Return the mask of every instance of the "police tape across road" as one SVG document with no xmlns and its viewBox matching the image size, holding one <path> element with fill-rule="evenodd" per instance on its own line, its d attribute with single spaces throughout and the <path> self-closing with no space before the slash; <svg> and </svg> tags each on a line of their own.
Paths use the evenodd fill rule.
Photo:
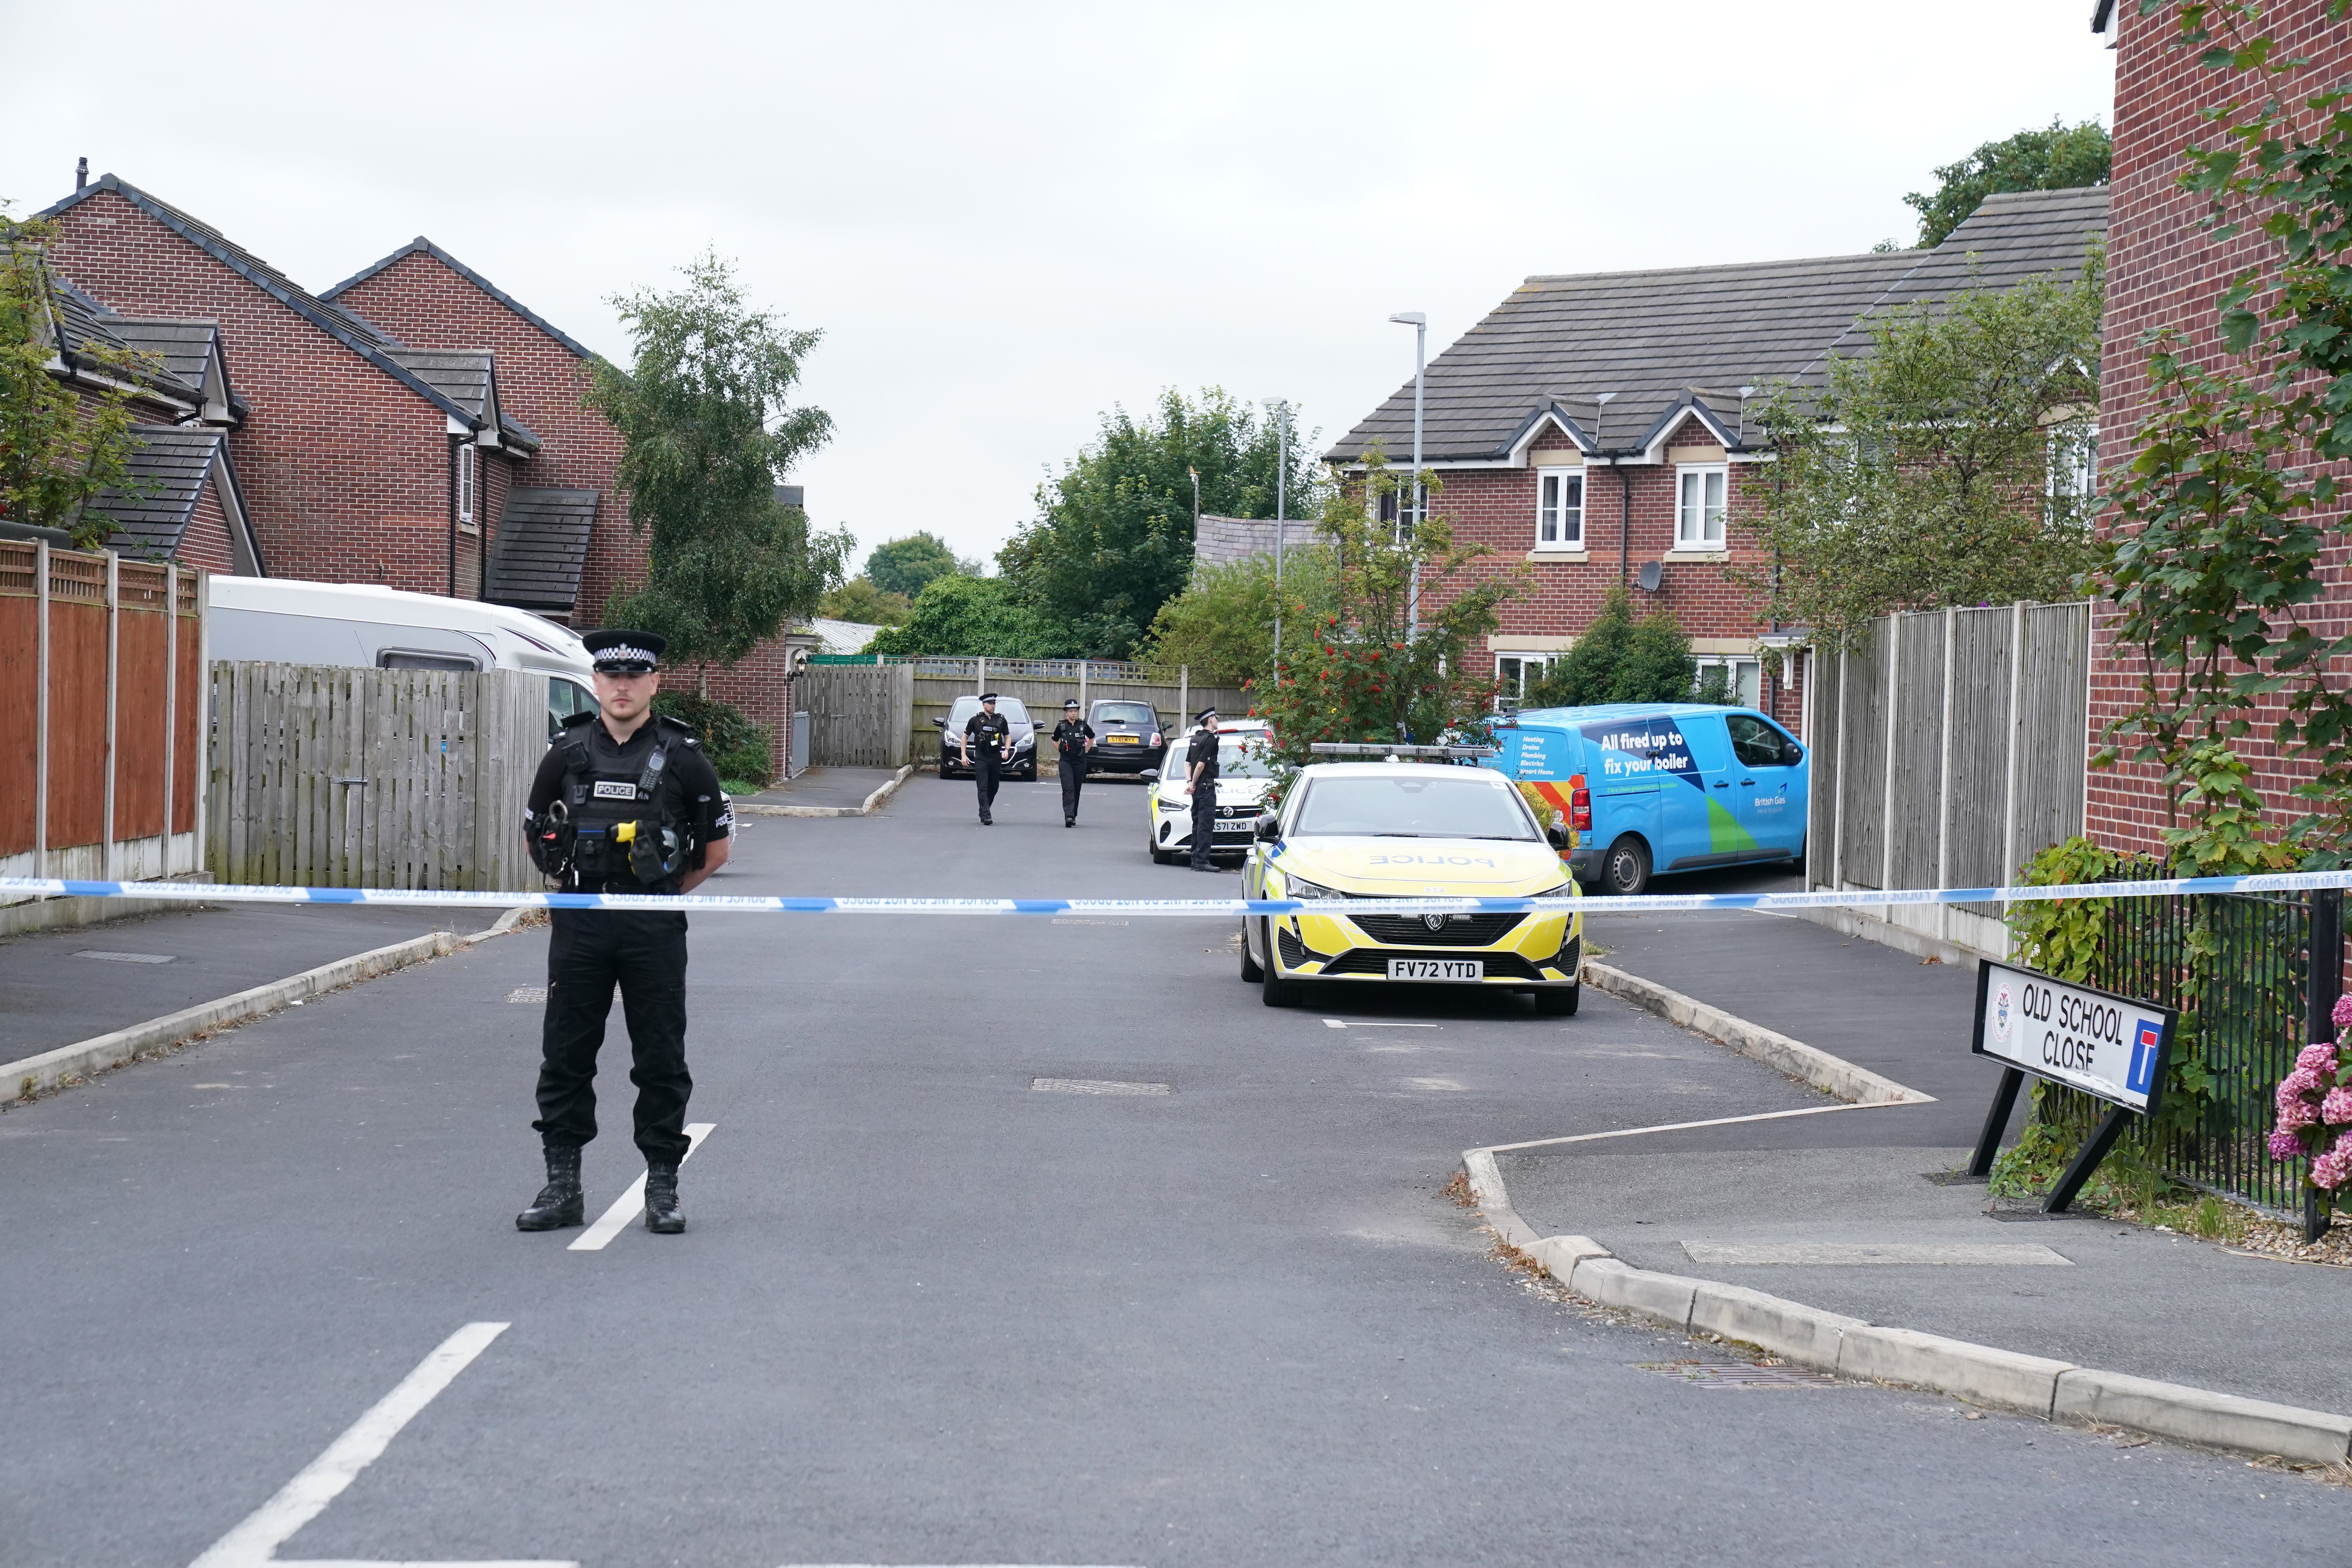
<svg viewBox="0 0 2352 1568">
<path fill-rule="evenodd" d="M 1602 898 L 1412 896 L 1364 898 L 1148 900 L 1142 899 L 760 897 L 315 888 L 0 878 L 0 897 L 116 897 L 193 903 L 306 903 L 399 907 L 508 909 L 514 908 L 651 910 L 720 913 L 936 915 L 1120 915 L 1129 917 L 1232 917 L 1236 915 L 1476 912 L 1646 914 L 1730 910 L 1770 910 L 2229 893 L 2287 892 L 2352 887 L 2352 869 L 2240 877 L 2000 888 L 1628 896 Z"/>
</svg>

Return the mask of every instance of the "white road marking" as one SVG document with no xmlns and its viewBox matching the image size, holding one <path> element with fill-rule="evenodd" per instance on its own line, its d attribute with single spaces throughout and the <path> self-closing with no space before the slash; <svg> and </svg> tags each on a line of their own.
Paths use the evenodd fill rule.
<svg viewBox="0 0 2352 1568">
<path fill-rule="evenodd" d="M 543 986 L 517 987 L 508 994 L 507 1000 L 509 1004 L 527 1005 L 543 1005 L 547 999 L 547 987 Z"/>
<path fill-rule="evenodd" d="M 1850 1243 L 1785 1241 L 1747 1243 L 1686 1240 L 1681 1244 L 1690 1259 L 1702 1265 L 1854 1267 L 1916 1265 L 1948 1266 L 2072 1266 L 2070 1260 L 2044 1245 L 1985 1243 Z"/>
<path fill-rule="evenodd" d="M 569 1245 L 568 1250 L 601 1250 L 643 1211 L 646 1174 L 641 1172 L 637 1178 L 587 1231 Z M 681 1165 L 716 1125 L 712 1123 L 691 1123 L 684 1128 L 690 1147 L 681 1161 Z"/>
<path fill-rule="evenodd" d="M 371 1563 L 279 1563 L 277 1549 L 319 1514 L 369 1465 L 380 1457 L 395 1436 L 510 1325 L 504 1322 L 475 1322 L 465 1325 L 427 1355 L 416 1368 L 278 1492 L 197 1559 L 191 1568 L 386 1568 L 398 1565 Z M 437 1568 L 578 1568 L 578 1563 L 541 1560 L 529 1563 L 434 1565 Z"/>
<path fill-rule="evenodd" d="M 1405 1028 L 1442 1028 L 1438 1025 L 1432 1023 L 1403 1021 L 1349 1021 L 1328 1017 L 1323 1020 L 1327 1027 L 1338 1029 L 1401 1027 Z"/>
<path fill-rule="evenodd" d="M 782 1568 L 1086 1568 L 1086 1565 L 985 1564 L 927 1565 L 831 1564 L 784 1564 Z"/>
<path fill-rule="evenodd" d="M 1034 1078 L 1029 1088 L 1035 1091 L 1117 1096 L 1163 1096 L 1172 1093 L 1172 1087 L 1168 1083 L 1129 1080 L 1071 1079 L 1055 1078 Z"/>
<path fill-rule="evenodd" d="M 1545 1139 L 1487 1147 L 1472 1152 L 1495 1153 L 1581 1142 L 1604 1140 L 1674 1131 L 1687 1130 L 1838 1112 L 1900 1108 L 1896 1103 L 1847 1103 L 1667 1124 L 1662 1124 Z"/>
<path fill-rule="evenodd" d="M 73 952 L 70 956 L 80 959 L 152 964 L 174 963 L 174 955 L 96 950 L 82 950 Z"/>
</svg>

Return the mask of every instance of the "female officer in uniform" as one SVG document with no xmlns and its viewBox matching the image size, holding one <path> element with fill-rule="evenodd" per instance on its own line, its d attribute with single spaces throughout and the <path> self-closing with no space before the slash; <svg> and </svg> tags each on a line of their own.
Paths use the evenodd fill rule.
<svg viewBox="0 0 2352 1568">
<path fill-rule="evenodd" d="M 602 630 L 584 633 L 600 712 L 574 715 L 540 765 L 529 798 L 533 859 L 568 891 L 677 895 L 693 889 L 727 861 L 732 816 L 726 795 L 688 725 L 650 712 L 665 638 L 644 631 Z M 677 1196 L 677 1170 L 690 1146 L 683 1127 L 692 1084 L 685 1058 L 687 920 L 683 910 L 559 909 L 552 911 L 538 1104 L 548 1184 L 515 1223 L 528 1232 L 582 1225 L 581 1148 L 596 1135 L 593 1076 L 615 985 L 620 992 L 632 1047 L 635 1142 L 646 1159 L 646 1222 L 650 1230 L 672 1234 L 686 1228 Z"/>
</svg>

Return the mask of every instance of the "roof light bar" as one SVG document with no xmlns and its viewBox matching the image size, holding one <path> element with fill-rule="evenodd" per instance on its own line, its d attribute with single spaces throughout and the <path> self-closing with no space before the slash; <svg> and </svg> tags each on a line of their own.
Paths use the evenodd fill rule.
<svg viewBox="0 0 2352 1568">
<path fill-rule="evenodd" d="M 1374 756 L 1393 760 L 1409 757 L 1475 758 L 1497 755 L 1499 748 L 1488 745 L 1403 745 L 1371 742 L 1313 742 L 1308 749 L 1315 754 L 1337 756 Z"/>
</svg>

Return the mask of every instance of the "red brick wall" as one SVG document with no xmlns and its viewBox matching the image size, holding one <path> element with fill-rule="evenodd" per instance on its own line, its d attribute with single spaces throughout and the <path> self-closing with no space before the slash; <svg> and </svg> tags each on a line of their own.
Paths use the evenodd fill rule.
<svg viewBox="0 0 2352 1568">
<path fill-rule="evenodd" d="M 2297 75 L 2266 83 L 2206 69 L 2190 52 L 2172 47 L 2179 10 L 2172 5 L 2145 18 L 2126 0 L 2116 5 L 2115 160 L 2107 242 L 2108 288 L 2104 331 L 2101 463 L 2110 476 L 2126 467 L 2135 454 L 2134 435 L 2149 413 L 2142 334 L 2156 328 L 2181 332 L 2192 359 L 2219 369 L 2224 363 L 2214 334 L 2213 300 L 2228 279 L 2263 253 L 2260 239 L 2244 236 L 2217 244 L 2200 225 L 2207 204 L 2178 186 L 2182 144 L 2208 136 L 2198 112 L 2240 97 L 2274 92 L 2290 103 L 2342 79 L 2352 62 L 2352 24 L 2327 23 L 2320 0 L 2285 0 L 2264 7 L 2265 31 L 2313 63 Z M 2152 768 L 2127 765 L 2091 773 L 2086 830 L 2110 847 L 2145 849 L 2158 847 L 2165 822 L 2160 778 Z M 2090 747 L 2100 750 L 2104 728 L 2128 706 L 2140 672 L 2126 651 L 2116 648 L 2104 616 L 2095 631 Z M 2238 750 L 2251 762 L 2276 824 L 2303 815 L 2289 792 L 2311 770 L 2281 755 L 2268 739 L 2277 714 L 2271 711 Z M 2347 548 L 2330 549 L 2322 572 L 2330 592 L 2320 609 L 2322 636 L 2342 635 L 2347 610 Z"/>
<path fill-rule="evenodd" d="M 217 475 L 201 487 L 188 524 L 184 531 L 174 559 L 183 566 L 201 568 L 216 574 L 232 574 L 237 571 L 229 522 L 217 489 Z"/>
<path fill-rule="evenodd" d="M 589 381 L 586 364 L 567 347 L 428 253 L 415 250 L 341 294 L 336 301 L 414 346 L 474 350 L 488 348 L 494 355 L 499 394 L 505 410 L 542 439 L 541 452 L 513 473 L 513 483 L 526 488 L 597 489 L 604 495 L 583 573 L 574 626 L 594 627 L 617 582 L 643 571 L 644 542 L 628 529 L 625 501 L 614 484 L 622 451 L 620 438 L 602 416 L 581 405 Z"/>
<path fill-rule="evenodd" d="M 272 574 L 330 581 L 363 581 L 438 594 L 446 581 L 446 416 L 440 410 L 113 192 L 100 191 L 61 215 L 54 255 L 59 274 L 116 310 L 217 319 L 236 389 L 252 414 L 229 439 L 256 532 Z"/>
</svg>

